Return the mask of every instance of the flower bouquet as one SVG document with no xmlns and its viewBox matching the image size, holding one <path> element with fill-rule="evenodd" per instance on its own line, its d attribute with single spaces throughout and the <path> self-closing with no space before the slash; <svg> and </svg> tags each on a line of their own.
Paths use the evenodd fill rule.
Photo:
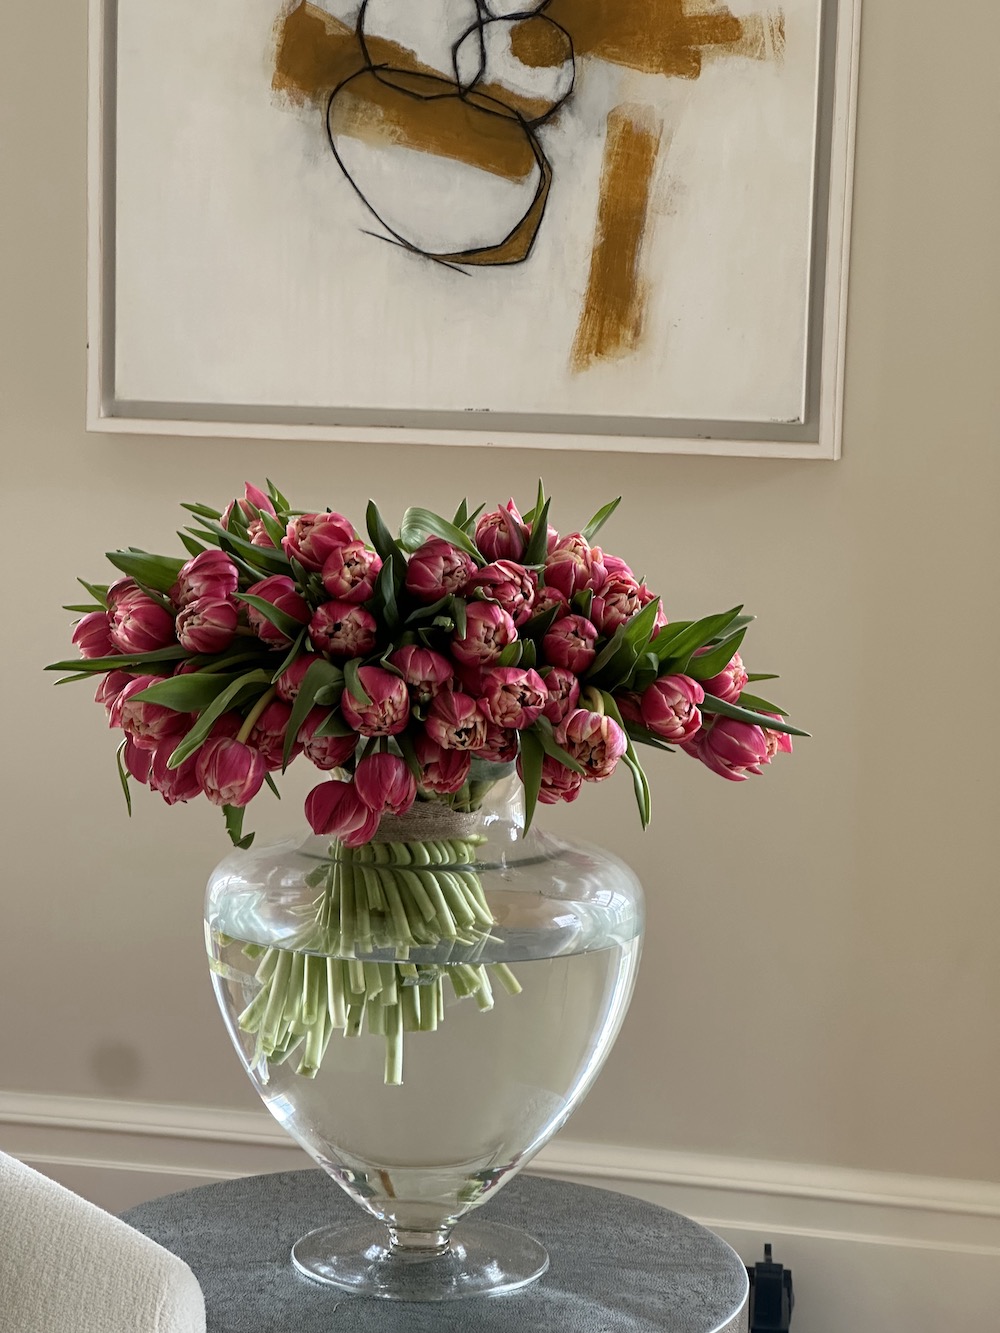
<svg viewBox="0 0 1000 1333">
<path fill-rule="evenodd" d="M 682 751 L 730 782 L 756 775 L 800 733 L 778 707 L 747 688 L 771 676 L 748 674 L 739 653 L 749 621 L 740 607 L 693 621 L 669 621 L 659 598 L 624 562 L 593 543 L 619 502 L 607 504 L 581 529 L 563 536 L 548 524 L 550 503 L 542 491 L 523 516 L 513 501 L 486 513 L 462 503 L 450 521 L 423 508 L 408 508 L 394 537 L 373 502 L 367 507 L 367 539 L 339 512 L 298 512 L 270 482 L 266 493 L 252 485 L 223 511 L 201 504 L 184 505 L 196 522 L 178 534 L 186 556 L 159 556 L 133 547 L 107 554 L 122 577 L 109 585 L 82 582 L 93 601 L 67 608 L 82 615 L 72 635 L 82 658 L 52 665 L 72 680 L 100 677 L 96 697 L 122 738 L 117 763 L 127 801 L 132 781 L 147 786 L 171 804 L 202 796 L 221 807 L 232 842 L 245 849 L 244 808 L 300 757 L 328 775 L 305 799 L 307 823 L 330 844 L 309 875 L 315 894 L 306 920 L 278 948 L 245 939 L 242 952 L 256 963 L 257 992 L 239 1016 L 239 1029 L 255 1038 L 257 1060 L 273 1065 L 291 1059 L 299 1076 L 316 1076 L 333 1031 L 356 1036 L 364 1026 L 385 1039 L 385 1082 L 402 1080 L 402 1032 L 434 1030 L 444 1017 L 444 977 L 457 995 L 491 1008 L 494 981 L 513 994 L 521 987 L 510 966 L 480 960 L 496 925 L 476 868 L 480 833 L 456 817 L 476 812 L 493 786 L 515 768 L 524 790 L 526 827 L 539 803 L 574 802 L 585 784 L 605 781 L 622 764 L 631 775 L 643 828 L 650 818 L 650 790 L 636 747 Z"/>
</svg>

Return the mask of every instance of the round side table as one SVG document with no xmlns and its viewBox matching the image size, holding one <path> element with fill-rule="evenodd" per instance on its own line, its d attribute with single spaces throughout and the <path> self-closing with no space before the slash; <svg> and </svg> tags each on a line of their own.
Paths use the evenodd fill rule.
<svg viewBox="0 0 1000 1333">
<path fill-rule="evenodd" d="M 534 1177 L 517 1177 L 484 1207 L 489 1219 L 526 1229 L 545 1245 L 552 1263 L 540 1281 L 514 1294 L 431 1304 L 362 1299 L 310 1281 L 296 1273 L 289 1258 L 292 1243 L 313 1227 L 354 1220 L 358 1209 L 321 1170 L 308 1170 L 236 1179 L 171 1195 L 134 1207 L 122 1219 L 186 1261 L 203 1287 L 210 1333 L 434 1333 L 615 1333 L 746 1333 L 749 1284 L 746 1269 L 734 1251 L 717 1236 L 684 1216 L 618 1193 Z"/>
</svg>

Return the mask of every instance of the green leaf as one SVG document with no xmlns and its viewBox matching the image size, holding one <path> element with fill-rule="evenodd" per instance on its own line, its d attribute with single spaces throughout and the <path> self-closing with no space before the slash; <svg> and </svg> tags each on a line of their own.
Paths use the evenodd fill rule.
<svg viewBox="0 0 1000 1333">
<path fill-rule="evenodd" d="M 352 697 L 356 704 L 363 705 L 369 705 L 373 702 L 362 682 L 359 673 L 365 659 L 358 657 L 346 661 L 343 668 L 346 692 Z"/>
<path fill-rule="evenodd" d="M 245 808 L 228 805 L 224 805 L 223 810 L 227 832 L 234 846 L 240 849 L 247 849 L 252 844 L 255 835 L 253 833 L 243 836 L 242 831 Z"/>
<path fill-rule="evenodd" d="M 466 519 L 465 523 L 460 525 L 469 536 L 473 538 L 476 521 L 485 508 L 485 504 L 480 504 L 475 510 L 470 513 Z"/>
<path fill-rule="evenodd" d="M 739 697 L 738 705 L 754 711 L 768 713 L 776 713 L 783 717 L 787 717 L 787 712 L 775 704 L 754 694 L 743 691 Z"/>
<path fill-rule="evenodd" d="M 674 753 L 676 748 L 667 744 L 646 729 L 626 720 L 625 725 L 626 734 L 634 743 L 643 744 L 668 753 Z"/>
<path fill-rule="evenodd" d="M 44 669 L 50 670 L 78 672 L 91 674 L 129 668 L 137 666 L 142 667 L 176 661 L 187 656 L 187 651 L 179 645 L 169 647 L 145 653 L 112 655 L 100 658 L 79 659 L 71 659 L 47 665 Z"/>
<path fill-rule="evenodd" d="M 261 571 L 261 576 L 272 573 L 288 575 L 292 569 L 290 563 L 283 551 L 270 548 L 255 546 L 246 539 L 210 520 L 204 518 L 202 522 L 207 532 L 215 536 L 218 545 L 228 553 L 242 556 L 254 572 Z"/>
<path fill-rule="evenodd" d="M 303 627 L 290 648 L 288 653 L 274 672 L 271 678 L 271 683 L 276 684 L 280 677 L 293 663 L 303 649 L 307 630 Z"/>
<path fill-rule="evenodd" d="M 270 498 L 276 509 L 282 512 L 288 512 L 290 507 L 287 499 L 272 481 L 268 478 L 266 481 L 267 490 Z"/>
<path fill-rule="evenodd" d="M 281 794 L 270 772 L 265 772 L 265 781 L 272 792 L 277 799 L 281 800 Z"/>
<path fill-rule="evenodd" d="M 454 517 L 453 522 L 455 526 L 464 530 L 468 521 L 468 505 L 467 498 L 463 497 Z"/>
<path fill-rule="evenodd" d="M 657 637 L 654 647 L 661 661 L 669 660 L 676 663 L 686 663 L 696 650 L 726 632 L 739 615 L 743 606 L 738 606 L 729 611 L 706 617 L 693 623 L 678 633 L 664 644 L 662 634 Z M 675 668 L 683 671 L 684 666 Z M 665 630 L 670 630 L 672 626 L 667 626 Z"/>
<path fill-rule="evenodd" d="M 416 755 L 412 737 L 405 731 L 396 735 L 394 739 L 413 777 L 419 784 L 422 774 L 422 770 Z"/>
<path fill-rule="evenodd" d="M 659 606 L 659 599 L 654 599 L 628 620 L 624 626 L 625 636 L 625 641 L 639 656 L 647 650 L 654 628 Z"/>
<path fill-rule="evenodd" d="M 520 664 L 522 655 L 522 641 L 518 639 L 507 645 L 501 652 L 496 664 L 501 667 L 516 667 Z"/>
<path fill-rule="evenodd" d="M 116 759 L 118 774 L 125 798 L 128 815 L 132 816 L 132 805 L 129 784 L 130 775 L 124 767 L 123 755 L 128 742 L 127 737 L 118 747 L 116 753 Z"/>
<path fill-rule="evenodd" d="M 59 678 L 54 684 L 61 685 L 67 683 L 71 683 L 85 679 L 92 680 L 94 673 L 87 671 L 81 671 Z"/>
<path fill-rule="evenodd" d="M 724 669 L 738 650 L 746 633 L 746 626 L 729 635 L 718 644 L 712 647 L 705 654 L 692 656 L 686 668 L 686 674 L 697 681 L 708 680 Z"/>
<path fill-rule="evenodd" d="M 258 669 L 240 675 L 208 705 L 172 753 L 167 764 L 168 768 L 175 769 L 201 747 L 218 718 L 235 706 L 247 695 L 254 694 L 258 695 L 270 687 L 269 673 Z"/>
<path fill-rule="evenodd" d="M 81 578 L 77 578 L 77 582 L 101 605 L 102 609 L 107 609 L 107 600 L 108 586 L 89 583 Z"/>
<path fill-rule="evenodd" d="M 560 617 L 562 610 L 560 606 L 556 605 L 530 618 L 524 625 L 520 627 L 519 634 L 522 639 L 531 639 L 539 642 L 553 625 L 556 619 Z"/>
<path fill-rule="evenodd" d="M 546 499 L 541 506 L 537 518 L 533 521 L 532 530 L 521 563 L 527 566 L 533 566 L 540 567 L 544 564 L 547 552 L 548 536 L 548 517 L 550 506 L 550 500 Z"/>
<path fill-rule="evenodd" d="M 776 731 L 808 738 L 811 733 L 798 729 L 785 721 L 769 717 L 752 710 L 728 703 L 707 693 L 700 709 L 703 713 L 716 714 Z"/>
<path fill-rule="evenodd" d="M 688 620 L 673 622 L 662 628 L 652 641 L 651 648 L 657 655 L 659 659 L 667 656 L 669 645 L 695 622 Z"/>
<path fill-rule="evenodd" d="M 581 531 L 581 534 L 588 543 L 592 544 L 594 539 L 600 530 L 616 510 L 621 501 L 621 497 L 619 497 L 604 506 L 595 514 Z"/>
<path fill-rule="evenodd" d="M 259 518 L 265 532 L 272 542 L 275 549 L 282 549 L 281 543 L 286 534 L 286 526 L 275 517 L 264 510 L 259 510 Z"/>
<path fill-rule="evenodd" d="M 593 605 L 594 593 L 592 589 L 588 589 L 575 593 L 572 599 L 572 607 L 573 611 L 587 619 L 591 618 L 590 617 Z"/>
<path fill-rule="evenodd" d="M 521 759 L 521 773 L 525 796 L 525 833 L 529 829 L 535 813 L 541 783 L 542 769 L 545 751 L 541 740 L 532 728 L 519 732 Z"/>
<path fill-rule="evenodd" d="M 637 804 L 643 829 L 649 826 L 651 815 L 651 796 L 648 781 L 636 754 L 632 741 L 615 700 L 607 691 L 601 691 L 606 713 L 622 728 L 626 736 L 627 748 L 623 760 L 632 774 Z"/>
<path fill-rule="evenodd" d="M 183 531 L 178 531 L 177 535 L 191 557 L 196 557 L 208 549 L 205 545 Z"/>
<path fill-rule="evenodd" d="M 537 494 L 535 504 L 532 509 L 522 515 L 525 524 L 533 524 L 536 515 L 540 513 L 543 507 L 545 500 L 544 486 L 542 479 L 538 479 Z"/>
<path fill-rule="evenodd" d="M 168 593 L 177 581 L 177 576 L 185 561 L 178 558 L 161 556 L 139 551 L 127 550 L 106 553 L 109 561 L 125 574 L 150 588 L 162 593 Z"/>
<path fill-rule="evenodd" d="M 467 605 L 464 599 L 455 595 L 452 600 L 451 610 L 455 628 L 455 633 L 458 638 L 465 639 L 467 632 Z"/>
<path fill-rule="evenodd" d="M 409 614 L 405 622 L 406 626 L 415 625 L 422 620 L 435 617 L 440 611 L 449 606 L 453 596 L 449 594 L 441 598 L 434 603 L 419 607 Z"/>
<path fill-rule="evenodd" d="M 778 679 L 778 675 L 774 673 L 749 673 L 747 678 L 749 683 Z"/>
<path fill-rule="evenodd" d="M 536 721 L 533 727 L 533 732 L 538 738 L 546 754 L 555 759 L 565 767 L 571 771 L 585 777 L 588 770 L 556 742 L 552 725 L 548 718 L 542 715 Z"/>
<path fill-rule="evenodd" d="M 282 611 L 266 599 L 259 596 L 247 593 L 235 593 L 236 599 L 245 603 L 257 610 L 261 615 L 290 640 L 294 640 L 302 629 L 302 622 Z"/>
<path fill-rule="evenodd" d="M 221 519 L 223 512 L 213 508 L 202 504 L 194 503 L 182 503 L 181 507 L 187 511 L 200 517 L 216 521 Z"/>
<path fill-rule="evenodd" d="M 374 501 L 370 500 L 366 511 L 366 524 L 373 547 L 384 562 L 388 562 L 391 557 L 395 558 L 401 570 L 405 570 L 405 558 L 400 547 L 392 536 L 382 518 L 379 510 Z"/>
<path fill-rule="evenodd" d="M 532 669 L 536 667 L 537 663 L 537 650 L 535 642 L 530 639 L 520 640 L 522 648 L 521 656 L 519 664 L 523 669 Z"/>
<path fill-rule="evenodd" d="M 87 604 L 63 604 L 61 609 L 75 613 L 85 614 L 100 613 L 106 609 L 101 605 L 96 603 L 89 603 Z"/>
<path fill-rule="evenodd" d="M 298 733 L 316 701 L 317 694 L 321 688 L 328 687 L 332 688 L 342 686 L 344 681 L 344 673 L 325 658 L 320 658 L 310 664 L 306 671 L 292 706 L 292 711 L 286 726 L 283 754 L 283 766 L 287 766 Z"/>
<path fill-rule="evenodd" d="M 411 552 L 415 551 L 430 537 L 441 538 L 471 556 L 479 566 L 486 563 L 469 536 L 456 525 L 424 508 L 410 507 L 404 513 L 400 529 L 400 541 L 404 549 Z"/>
<path fill-rule="evenodd" d="M 313 733 L 315 737 L 320 738 L 328 736 L 344 736 L 352 734 L 353 730 L 341 717 L 337 710 L 333 709 Z"/>
<path fill-rule="evenodd" d="M 142 702 L 154 703 L 175 711 L 187 713 L 198 712 L 205 708 L 221 693 L 242 676 L 237 674 L 193 672 L 171 677 L 151 686 L 136 694 L 135 698 Z"/>
<path fill-rule="evenodd" d="M 586 675 L 587 679 L 595 678 L 609 663 L 625 642 L 625 625 L 620 625 L 594 659 Z"/>
<path fill-rule="evenodd" d="M 395 576 L 395 565 L 397 557 L 391 556 L 384 562 L 377 578 L 375 586 L 375 596 L 381 603 L 384 621 L 390 631 L 395 629 L 400 622 L 400 614 L 396 598 L 396 590 L 399 584 Z"/>
</svg>

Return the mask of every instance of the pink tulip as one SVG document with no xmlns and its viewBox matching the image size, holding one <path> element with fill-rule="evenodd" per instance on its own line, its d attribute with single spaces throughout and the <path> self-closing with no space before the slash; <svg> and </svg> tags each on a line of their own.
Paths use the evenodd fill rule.
<svg viewBox="0 0 1000 1333">
<path fill-rule="evenodd" d="M 572 613 L 568 599 L 556 588 L 546 586 L 538 589 L 532 609 L 533 616 L 538 616 L 555 607 L 558 611 L 560 617 Z"/>
<path fill-rule="evenodd" d="M 329 714 L 325 708 L 314 708 L 307 716 L 298 733 L 297 742 L 302 746 L 302 752 L 314 766 L 322 770 L 329 770 L 343 767 L 354 754 L 358 743 L 358 735 L 353 732 L 346 736 L 331 735 L 319 737 L 314 734 Z"/>
<path fill-rule="evenodd" d="M 591 622 L 582 616 L 573 614 L 556 620 L 543 639 L 543 651 L 549 664 L 566 669 L 578 675 L 585 671 L 596 657 L 597 629 Z"/>
<path fill-rule="evenodd" d="M 178 640 L 187 651 L 197 654 L 209 654 L 221 652 L 231 643 L 235 635 L 239 617 L 238 607 L 229 598 L 222 600 L 207 596 L 188 603 L 178 614 L 176 622 L 176 632 Z"/>
<path fill-rule="evenodd" d="M 627 739 L 620 726 L 610 717 L 583 709 L 579 709 L 570 714 L 556 733 L 556 738 L 563 748 L 585 768 L 587 780 L 598 781 L 610 776 L 627 748 Z"/>
<path fill-rule="evenodd" d="M 176 745 L 176 739 L 161 742 L 152 753 L 152 760 L 149 772 L 149 784 L 152 790 L 157 791 L 169 805 L 190 800 L 202 793 L 202 787 L 197 775 L 197 754 L 191 756 L 174 769 L 168 768 L 168 761 Z"/>
<path fill-rule="evenodd" d="M 524 567 L 507 560 L 499 560 L 477 571 L 468 582 L 463 594 L 468 598 L 479 596 L 498 603 L 511 617 L 516 625 L 520 626 L 530 618 L 533 612 L 533 603 L 537 587 L 537 575 Z"/>
<path fill-rule="evenodd" d="M 397 816 L 406 812 L 413 804 L 416 797 L 416 782 L 404 759 L 392 754 L 381 753 L 369 755 L 358 762 L 354 777 L 356 791 L 366 805 L 377 814 L 387 812 Z"/>
<path fill-rule="evenodd" d="M 152 752 L 137 745 L 133 738 L 127 738 L 122 758 L 125 769 L 134 779 L 144 785 L 149 782 L 152 758 Z"/>
<path fill-rule="evenodd" d="M 279 677 L 276 683 L 279 698 L 288 703 L 293 703 L 297 697 L 306 673 L 315 661 L 324 660 L 318 654 L 308 653 L 302 653 L 294 661 Z"/>
<path fill-rule="evenodd" d="M 647 727 L 642 715 L 641 702 L 641 695 L 634 691 L 624 691 L 613 696 L 624 721 L 632 723 L 640 727 Z"/>
<path fill-rule="evenodd" d="M 282 546 L 287 556 L 298 561 L 306 570 L 321 571 L 335 549 L 353 542 L 356 536 L 353 526 L 348 519 L 337 513 L 328 512 L 298 515 L 289 521 Z"/>
<path fill-rule="evenodd" d="M 616 573 L 606 578 L 598 594 L 594 597 L 591 609 L 591 619 L 601 633 L 610 637 L 619 626 L 626 623 L 642 609 L 639 585 L 633 578 Z"/>
<path fill-rule="evenodd" d="M 639 587 L 639 597 L 640 603 L 643 608 L 654 600 L 658 603 L 653 626 L 654 633 L 665 627 L 669 622 L 662 605 L 662 600 L 643 583 Z"/>
<path fill-rule="evenodd" d="M 451 646 L 453 655 L 461 662 L 474 666 L 489 665 L 497 660 L 505 647 L 514 642 L 517 637 L 517 630 L 510 615 L 495 603 L 472 601 L 467 606 L 465 635 L 454 635 Z"/>
<path fill-rule="evenodd" d="M 266 548 L 275 549 L 275 544 L 263 523 L 260 519 L 252 519 L 248 524 L 248 538 L 251 544 L 260 548 Z"/>
<path fill-rule="evenodd" d="M 632 570 L 624 560 L 616 556 L 604 554 L 602 559 L 608 578 L 620 576 L 638 583 Z"/>
<path fill-rule="evenodd" d="M 137 588 L 119 596 L 116 600 L 110 623 L 110 636 L 116 648 L 127 654 L 150 652 L 176 642 L 173 615 L 147 594 Z"/>
<path fill-rule="evenodd" d="M 412 703 L 417 706 L 425 706 L 441 691 L 449 687 L 454 675 L 452 667 L 446 658 L 431 650 L 413 645 L 406 645 L 394 651 L 388 659 L 392 666 L 398 669 L 407 685 Z"/>
<path fill-rule="evenodd" d="M 405 680 L 382 668 L 373 666 L 362 666 L 358 673 L 361 683 L 372 702 L 366 703 L 355 698 L 347 687 L 341 698 L 341 711 L 347 724 L 364 737 L 395 735 L 405 729 L 409 718 L 410 705 Z"/>
<path fill-rule="evenodd" d="M 575 593 L 587 589 L 599 590 L 606 577 L 606 570 L 600 548 L 591 548 L 582 534 L 574 533 L 560 539 L 546 558 L 544 569 L 544 581 L 546 586 L 557 588 L 569 600 Z"/>
<path fill-rule="evenodd" d="M 506 764 L 513 762 L 518 757 L 519 743 L 517 731 L 487 723 L 485 743 L 475 753 L 475 757 L 495 763 Z"/>
<path fill-rule="evenodd" d="M 189 714 L 176 711 L 154 703 L 137 700 L 134 696 L 165 678 L 149 675 L 134 677 L 118 695 L 111 708 L 112 725 L 119 726 L 139 749 L 154 750 L 165 738 L 173 738 L 175 747 L 179 739 L 192 725 L 193 719 Z"/>
<path fill-rule="evenodd" d="M 245 485 L 245 498 L 231 501 L 227 507 L 220 521 L 223 528 L 229 529 L 232 512 L 237 505 L 248 524 L 257 518 L 255 511 L 263 511 L 274 517 L 276 512 L 273 504 L 268 496 L 256 486 L 248 482 Z"/>
<path fill-rule="evenodd" d="M 87 659 L 114 655 L 119 652 L 110 635 L 111 618 L 106 611 L 86 613 L 75 626 L 72 636 L 72 642 L 79 650 L 82 658 Z"/>
<path fill-rule="evenodd" d="M 481 515 L 476 524 L 475 539 L 478 549 L 489 561 L 506 560 L 518 561 L 522 559 L 527 543 L 527 533 L 522 519 L 513 500 L 511 498 L 505 506 Z"/>
<path fill-rule="evenodd" d="M 301 625 L 309 624 L 310 612 L 308 605 L 298 592 L 293 579 L 284 575 L 272 575 L 254 584 L 246 592 L 266 601 Z M 247 616 L 250 626 L 261 641 L 273 648 L 286 648 L 290 641 L 289 637 L 269 621 L 263 613 L 252 606 L 247 605 Z"/>
<path fill-rule="evenodd" d="M 480 710 L 492 724 L 503 728 L 520 730 L 531 726 L 541 714 L 548 698 L 545 681 L 533 669 L 495 667 L 485 670 L 483 677 L 483 693 L 478 702 Z"/>
<path fill-rule="evenodd" d="M 767 762 L 767 742 L 761 727 L 718 716 L 713 722 L 703 728 L 690 743 L 682 747 L 686 752 L 699 759 L 714 772 L 728 780 L 743 781 L 751 774 L 760 775 L 762 763 Z"/>
<path fill-rule="evenodd" d="M 769 728 L 763 728 L 766 746 L 766 757 L 764 761 L 769 763 L 778 753 L 793 753 L 792 737 L 787 733 L 775 731 Z M 767 713 L 766 715 L 779 719 L 781 715 L 774 713 Z"/>
<path fill-rule="evenodd" d="M 257 719 L 248 737 L 248 744 L 261 754 L 268 769 L 273 771 L 283 767 L 283 751 L 288 723 L 291 717 L 291 707 L 279 699 L 275 699 L 270 702 Z M 296 742 L 290 751 L 289 762 L 301 752 L 301 746 Z"/>
<path fill-rule="evenodd" d="M 378 827 L 380 816 L 364 804 L 352 781 L 330 779 L 322 782 L 309 793 L 305 802 L 306 817 L 314 833 L 335 838 L 348 847 L 360 846 L 370 841 Z"/>
<path fill-rule="evenodd" d="M 184 607 L 198 599 L 207 598 L 214 601 L 227 600 L 238 590 L 239 571 L 228 555 L 216 548 L 203 551 L 183 565 L 178 574 L 177 581 L 171 592 L 172 599 L 178 607 Z"/>
<path fill-rule="evenodd" d="M 430 538 L 414 551 L 407 564 L 405 583 L 407 591 L 418 600 L 425 603 L 432 603 L 445 596 L 461 591 L 477 567 L 469 555 L 441 538 Z"/>
<path fill-rule="evenodd" d="M 544 714 L 554 726 L 559 725 L 567 715 L 577 707 L 580 693 L 580 683 L 578 677 L 571 671 L 562 667 L 553 667 L 546 670 L 544 678 L 547 693 Z"/>
<path fill-rule="evenodd" d="M 309 634 L 315 647 L 333 657 L 347 658 L 364 656 L 372 652 L 376 645 L 377 623 L 371 613 L 362 606 L 342 601 L 329 601 L 319 606 L 309 622 Z"/>
<path fill-rule="evenodd" d="M 692 739 L 703 724 L 700 708 L 706 694 L 701 684 L 687 676 L 678 674 L 660 677 L 643 692 L 640 704 L 642 723 L 651 732 L 662 739 L 680 744 Z"/>
<path fill-rule="evenodd" d="M 263 756 L 247 745 L 234 738 L 221 736 L 208 739 L 197 753 L 196 775 L 209 801 L 217 805 L 246 806 L 258 793 L 263 784 L 267 768 Z"/>
<path fill-rule="evenodd" d="M 461 692 L 448 692 L 439 695 L 432 701 L 425 724 L 427 735 L 444 749 L 476 751 L 485 744 L 487 720 L 478 707 L 475 699 Z"/>
<path fill-rule="evenodd" d="M 382 567 L 382 560 L 374 551 L 368 550 L 362 541 L 354 541 L 333 550 L 323 566 L 322 575 L 323 585 L 332 598 L 354 603 L 364 602 L 373 595 L 375 583 Z"/>
<path fill-rule="evenodd" d="M 133 678 L 129 673 L 122 671 L 112 671 L 102 677 L 95 694 L 95 701 L 104 705 L 110 718 L 115 709 L 115 704 L 122 691 L 130 684 Z M 117 722 L 112 720 L 108 725 L 117 726 Z"/>
<path fill-rule="evenodd" d="M 427 734 L 421 733 L 414 740 L 414 751 L 421 770 L 419 785 L 424 791 L 436 795 L 444 795 L 456 793 L 466 784 L 471 766 L 470 752 L 443 748 Z"/>
<path fill-rule="evenodd" d="M 726 666 L 718 674 L 702 682 L 705 693 L 730 703 L 737 702 L 748 681 L 748 676 L 739 653 L 737 651 Z M 708 647 L 698 650 L 695 656 L 700 656 L 711 650 Z"/>
<path fill-rule="evenodd" d="M 581 791 L 583 779 L 581 775 L 567 768 L 555 758 L 545 754 L 543 759 L 540 789 L 538 795 L 539 802 L 543 804 L 570 803 L 576 800 Z"/>
</svg>

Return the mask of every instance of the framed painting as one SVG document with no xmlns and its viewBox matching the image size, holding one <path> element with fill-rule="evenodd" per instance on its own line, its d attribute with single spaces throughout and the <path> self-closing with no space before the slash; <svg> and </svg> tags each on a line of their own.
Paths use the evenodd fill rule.
<svg viewBox="0 0 1000 1333">
<path fill-rule="evenodd" d="M 91 0 L 91 168 L 89 425 L 93 430 L 827 458 L 839 453 L 859 0 L 645 0 L 167 0 Z"/>
</svg>

